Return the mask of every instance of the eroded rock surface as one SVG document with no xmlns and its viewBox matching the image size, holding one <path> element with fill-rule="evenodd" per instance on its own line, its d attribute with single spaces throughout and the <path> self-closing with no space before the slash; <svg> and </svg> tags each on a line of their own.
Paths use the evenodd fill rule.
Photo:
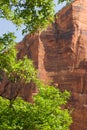
<svg viewBox="0 0 87 130">
<path fill-rule="evenodd" d="M 87 0 L 76 0 L 71 4 L 63 8 L 60 12 L 56 14 L 55 22 L 51 25 L 44 31 L 43 32 L 38 34 L 38 33 L 31 35 L 27 35 L 19 45 L 18 48 L 20 52 L 18 56 L 20 58 L 21 58 L 25 55 L 29 55 L 27 56 L 32 59 L 34 62 L 35 67 L 38 69 L 38 78 L 40 78 L 44 83 L 48 83 L 53 84 L 57 87 L 58 87 L 63 91 L 66 89 L 70 91 L 71 93 L 71 99 L 70 99 L 68 107 L 73 109 L 72 118 L 73 116 L 73 125 L 71 126 L 71 130 L 87 130 Z M 24 95 L 30 99 L 33 91 L 28 85 L 27 88 L 22 91 L 23 95 Z"/>
<path fill-rule="evenodd" d="M 70 5 L 63 8 L 60 12 L 56 14 L 56 18 L 55 21 L 52 26 L 49 26 L 46 30 L 39 34 L 36 34 L 31 36 L 27 35 L 24 40 L 22 44 L 24 44 L 25 45 L 28 50 L 29 51 L 25 51 L 29 57 L 30 54 L 33 60 L 35 65 L 38 69 L 38 77 L 44 81 L 45 83 L 50 82 L 61 89 L 62 90 L 68 89 L 71 93 L 71 97 L 70 101 L 69 106 L 70 107 L 74 109 L 72 114 L 74 122 L 72 126 L 71 125 L 71 130 L 87 130 L 87 1 L 85 0 L 77 0 L 71 4 Z M 31 43 L 32 44 L 30 48 L 28 47 Z M 24 47 L 23 50 L 25 50 Z"/>
</svg>

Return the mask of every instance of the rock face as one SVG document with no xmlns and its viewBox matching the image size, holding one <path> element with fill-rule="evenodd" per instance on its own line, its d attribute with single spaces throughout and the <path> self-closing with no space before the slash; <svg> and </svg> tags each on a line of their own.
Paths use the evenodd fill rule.
<svg viewBox="0 0 87 130">
<path fill-rule="evenodd" d="M 20 52 L 17 56 L 21 58 L 25 55 L 29 55 L 27 56 L 32 59 L 36 68 L 38 69 L 38 78 L 40 78 L 44 83 L 48 83 L 53 84 L 57 87 L 58 87 L 63 91 L 66 89 L 70 91 L 71 93 L 71 99 L 70 99 L 68 107 L 73 109 L 72 118 L 73 116 L 73 125 L 71 126 L 71 130 L 87 130 L 87 78 L 87 27 L 87 0 L 75 0 L 74 2 L 67 6 L 63 8 L 60 12 L 56 14 L 55 21 L 52 25 L 49 26 L 46 30 L 41 33 L 37 33 L 32 35 L 27 35 L 23 40 L 18 46 L 18 48 Z M 28 84 L 27 87 L 23 90 L 21 95 L 25 95 L 28 100 L 31 100 L 32 92 L 34 92 L 37 90 L 30 88 Z"/>
<path fill-rule="evenodd" d="M 87 28 L 87 0 L 76 0 L 71 4 L 63 8 L 60 12 L 56 14 L 55 22 L 46 29 L 46 30 L 39 34 L 29 35 L 26 36 L 20 45 L 20 56 L 24 55 L 24 53 L 28 55 L 34 62 L 34 64 L 38 70 L 38 77 L 43 80 L 44 83 L 49 83 L 53 84 L 61 89 L 62 91 L 66 89 L 70 91 L 71 93 L 71 98 L 69 102 L 69 107 L 73 108 L 74 109 L 72 114 L 73 120 L 73 125 L 71 126 L 71 130 L 87 130 L 87 78 Z M 25 47 L 21 47 L 22 44 Z"/>
</svg>

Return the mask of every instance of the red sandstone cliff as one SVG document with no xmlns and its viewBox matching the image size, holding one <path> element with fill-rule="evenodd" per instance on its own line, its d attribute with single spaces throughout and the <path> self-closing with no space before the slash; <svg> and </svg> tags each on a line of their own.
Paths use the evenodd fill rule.
<svg viewBox="0 0 87 130">
<path fill-rule="evenodd" d="M 32 59 L 34 62 L 35 67 L 38 69 L 38 77 L 45 83 L 51 83 L 63 90 L 68 89 L 71 93 L 71 98 L 69 103 L 69 107 L 73 108 L 74 110 L 72 114 L 74 123 L 73 124 L 71 128 L 71 130 L 87 130 L 87 78 L 87 27 L 87 0 L 76 0 L 76 1 L 69 5 L 63 8 L 60 12 L 56 14 L 56 17 L 55 22 L 44 31 L 42 33 L 30 35 L 27 35 L 19 45 L 18 48 L 20 52 L 17 57 L 23 57 L 24 55 L 28 55 L 28 57 Z M 21 95 L 25 97 L 25 99 L 31 100 L 31 95 L 34 90 L 27 85 L 24 90 L 21 91 Z"/>
<path fill-rule="evenodd" d="M 55 21 L 52 26 L 49 26 L 46 30 L 39 34 L 29 35 L 26 36 L 20 45 L 20 53 L 19 56 L 26 54 L 33 60 L 35 65 L 38 69 L 38 77 L 44 81 L 45 83 L 50 82 L 54 84 L 62 90 L 68 89 L 67 90 L 71 91 L 71 97 L 69 107 L 75 108 L 72 114 L 74 122 L 71 128 L 71 130 L 87 130 L 87 78 L 87 28 L 87 0 L 77 0 L 71 4 L 70 5 L 63 8 L 60 12 L 56 14 L 56 18 Z M 23 47 L 21 47 L 22 43 Z"/>
</svg>

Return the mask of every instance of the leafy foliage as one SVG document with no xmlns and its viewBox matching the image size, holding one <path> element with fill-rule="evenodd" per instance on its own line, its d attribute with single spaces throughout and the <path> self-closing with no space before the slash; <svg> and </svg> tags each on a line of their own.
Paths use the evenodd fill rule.
<svg viewBox="0 0 87 130">
<path fill-rule="evenodd" d="M 46 86 L 46 88 L 41 87 L 39 88 L 39 92 L 34 98 L 34 102 L 33 104 L 26 102 L 19 98 L 18 98 L 14 101 L 13 102 L 11 108 L 10 105 L 10 101 L 1 97 L 0 98 L 0 130 L 36 130 L 68 130 L 69 127 L 72 121 L 71 117 L 70 116 L 69 111 L 66 109 L 62 109 L 61 106 L 65 104 L 66 104 L 67 101 L 65 101 L 69 98 L 70 94 L 66 91 L 63 93 L 62 93 L 57 89 L 51 86 Z"/>
<path fill-rule="evenodd" d="M 2 37 L 4 38 L 0 38 L 0 45 L 1 43 L 0 50 L 0 70 L 5 72 L 11 82 L 15 82 L 14 83 L 19 81 L 22 82 L 26 82 L 30 83 L 28 82 L 33 81 L 36 79 L 36 73 L 37 73 L 33 65 L 32 61 L 27 58 L 27 56 L 26 56 L 22 59 L 17 59 L 17 51 L 15 47 L 16 43 L 15 45 L 14 40 L 15 36 L 11 33 L 7 34 L 6 34 Z"/>
<path fill-rule="evenodd" d="M 26 84 L 31 82 L 35 83 L 37 80 L 37 72 L 33 65 L 33 63 L 29 58 L 28 60 L 27 56 L 23 57 L 22 59 L 18 59 L 17 57 L 17 53 L 18 53 L 16 49 L 16 45 L 14 41 L 15 37 L 13 33 L 7 33 L 9 34 L 5 34 L 1 39 L 0 37 L 0 45 L 1 43 L 0 50 L 0 78 L 2 81 L 4 77 L 3 74 L 4 74 L 8 81 L 7 85 L 5 86 L 3 86 L 3 91 L 0 91 L 0 95 L 3 96 L 3 95 L 7 89 L 9 82 L 11 85 L 11 87 L 9 91 L 10 91 L 10 95 L 6 97 L 11 100 L 16 98 L 20 92 L 20 91 Z"/>
<path fill-rule="evenodd" d="M 0 130 L 68 130 L 70 125 L 72 122 L 69 111 L 66 109 L 62 109 L 62 105 L 66 104 L 70 94 L 66 91 L 62 93 L 57 89 L 51 86 L 44 86 L 37 78 L 37 72 L 33 66 L 33 65 L 32 61 L 27 58 L 26 56 L 22 59 L 18 59 L 17 57 L 17 53 L 18 53 L 15 46 L 16 45 L 15 41 L 15 37 L 13 33 L 7 33 L 9 34 L 4 34 L 3 37 L 0 37 L 0 72 L 4 72 L 8 78 L 8 79 L 12 84 L 16 86 L 18 84 L 16 83 L 23 85 L 27 83 L 33 82 L 38 86 L 39 92 L 35 97 L 34 95 L 34 102 L 33 104 L 26 102 L 20 98 L 16 97 L 15 101 L 12 97 L 11 100 L 10 100 L 0 97 Z M 4 0 L 0 0 L 0 18 L 6 18 L 6 19 L 11 21 L 18 26 L 20 26 L 24 24 L 26 28 L 23 31 L 23 33 L 27 31 L 33 32 L 33 31 L 42 29 L 43 28 L 51 21 L 53 20 L 54 10 L 54 4 L 53 0 Z M 65 0 L 59 0 L 59 2 L 63 2 Z"/>
<path fill-rule="evenodd" d="M 42 29 L 47 26 L 49 22 L 53 21 L 54 13 L 55 13 L 54 8 L 55 5 L 54 0 L 0 0 L 0 18 L 6 18 L 6 19 L 11 21 L 18 26 L 22 25 L 21 24 L 25 25 L 25 30 L 24 28 L 23 33 L 26 32 L 31 32 Z M 70 1 L 72 0 L 59 0 L 59 3 L 65 1 L 69 2 Z"/>
<path fill-rule="evenodd" d="M 63 1 L 70 2 L 74 0 L 58 0 L 58 4 L 59 3 L 65 2 Z"/>
</svg>

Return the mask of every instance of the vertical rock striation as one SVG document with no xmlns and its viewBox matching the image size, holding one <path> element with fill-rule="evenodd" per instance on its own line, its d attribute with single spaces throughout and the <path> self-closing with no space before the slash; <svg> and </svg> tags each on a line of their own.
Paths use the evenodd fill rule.
<svg viewBox="0 0 87 130">
<path fill-rule="evenodd" d="M 25 39 L 22 44 L 25 46 L 32 44 L 30 47 L 29 51 L 25 51 L 29 57 L 29 53 L 30 53 L 35 65 L 38 69 L 38 77 L 46 83 L 51 83 L 60 88 L 62 91 L 66 89 L 70 91 L 71 93 L 71 98 L 69 102 L 69 107 L 73 108 L 73 114 L 72 112 L 73 120 L 73 125 L 71 126 L 71 130 L 87 130 L 87 1 L 85 0 L 77 0 L 65 7 L 59 12 L 56 14 L 55 18 L 55 22 L 46 29 L 46 30 L 39 34 L 32 35 L 31 38 L 28 34 L 25 38 Z M 23 51 L 26 50 L 24 46 Z M 37 41 L 36 39 L 37 36 Z"/>
<path fill-rule="evenodd" d="M 36 33 L 32 35 L 27 35 L 24 39 L 18 46 L 18 48 L 20 52 L 18 55 L 19 58 L 21 58 L 25 55 L 26 55 L 33 60 L 35 66 L 38 70 L 38 78 L 40 78 L 44 83 L 48 83 L 53 84 L 57 87 L 58 87 L 63 91 L 66 89 L 70 91 L 71 93 L 71 99 L 70 99 L 68 107 L 73 109 L 72 118 L 73 116 L 73 125 L 71 126 L 71 130 L 87 130 L 87 0 L 76 0 L 69 5 L 65 7 L 59 12 L 55 15 L 55 22 L 51 25 L 44 31 L 40 33 Z M 30 88 L 28 84 L 27 87 L 23 90 L 21 95 L 25 95 L 26 99 L 31 100 L 32 92 L 34 92 L 37 90 Z"/>
</svg>

